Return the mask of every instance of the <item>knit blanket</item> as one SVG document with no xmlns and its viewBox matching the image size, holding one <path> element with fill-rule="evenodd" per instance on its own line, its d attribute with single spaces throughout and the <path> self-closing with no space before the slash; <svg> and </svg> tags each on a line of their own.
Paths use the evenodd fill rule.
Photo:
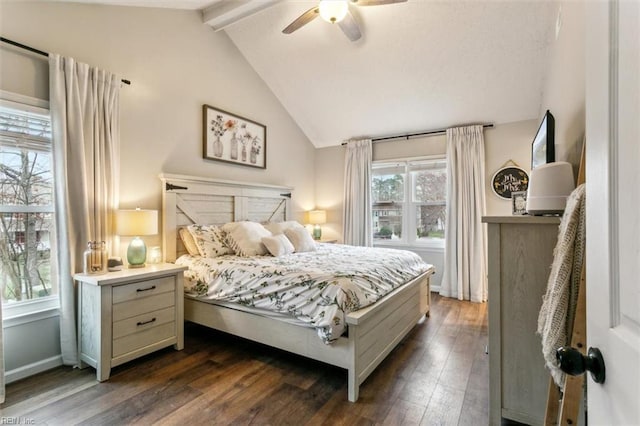
<svg viewBox="0 0 640 426">
<path fill-rule="evenodd" d="M 554 252 L 554 258 L 543 301 L 539 314 L 537 332 L 541 337 L 543 354 L 546 366 L 550 371 L 555 383 L 559 386 L 564 386 L 565 375 L 560 369 L 556 357 L 556 350 L 560 347 L 569 345 L 571 337 L 577 302 L 579 286 L 584 259 L 586 235 L 585 224 L 585 184 L 580 184 L 568 197 L 566 207 L 559 227 L 558 238 Z"/>
</svg>

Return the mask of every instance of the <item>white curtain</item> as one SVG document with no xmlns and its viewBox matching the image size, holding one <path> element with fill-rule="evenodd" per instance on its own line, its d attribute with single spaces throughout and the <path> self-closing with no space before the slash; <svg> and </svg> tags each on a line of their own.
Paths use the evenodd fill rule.
<svg viewBox="0 0 640 426">
<path fill-rule="evenodd" d="M 105 241 L 109 247 L 113 235 L 112 224 L 113 211 L 118 206 L 119 168 L 119 99 L 120 79 L 113 74 L 56 54 L 50 54 L 50 108 L 52 121 L 56 220 L 56 249 L 58 257 L 57 273 L 60 297 L 60 326 L 62 358 L 65 365 L 78 365 L 75 311 L 75 288 L 72 275 L 82 270 L 82 256 L 88 241 Z"/>
<path fill-rule="evenodd" d="M 475 302 L 483 302 L 487 300 L 486 226 L 481 223 L 481 218 L 485 213 L 485 162 L 483 129 L 481 125 L 447 129 L 447 203 L 445 239 L 446 243 L 444 268 L 440 295 Z"/>
<path fill-rule="evenodd" d="M 370 139 L 348 141 L 346 147 L 344 187 L 343 230 L 343 238 L 344 244 L 359 246 L 372 246 L 372 217 L 371 195 L 372 143 Z"/>
</svg>

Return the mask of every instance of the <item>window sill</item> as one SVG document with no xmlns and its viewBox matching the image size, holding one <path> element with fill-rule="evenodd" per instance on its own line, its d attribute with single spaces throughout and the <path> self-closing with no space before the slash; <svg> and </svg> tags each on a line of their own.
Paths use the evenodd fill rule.
<svg viewBox="0 0 640 426">
<path fill-rule="evenodd" d="M 440 243 L 409 243 L 400 241 L 394 242 L 390 241 L 380 242 L 374 241 L 373 244 L 374 247 L 399 248 L 405 248 L 413 250 L 430 251 L 435 251 L 439 252 L 444 251 L 445 247 L 444 242 Z"/>
<path fill-rule="evenodd" d="M 19 303 L 11 304 L 4 304 L 2 307 L 2 324 L 3 328 L 7 328 L 48 318 L 59 315 L 59 309 L 60 305 L 58 296 L 51 296 L 42 299 Z"/>
</svg>

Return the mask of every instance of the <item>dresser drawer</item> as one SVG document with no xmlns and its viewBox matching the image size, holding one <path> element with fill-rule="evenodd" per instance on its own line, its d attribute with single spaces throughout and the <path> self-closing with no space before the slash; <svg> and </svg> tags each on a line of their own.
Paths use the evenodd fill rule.
<svg viewBox="0 0 640 426">
<path fill-rule="evenodd" d="M 112 314 L 112 320 L 114 323 L 118 321 L 165 308 L 175 306 L 175 291 L 163 293 L 125 302 L 114 304 Z"/>
<path fill-rule="evenodd" d="M 112 355 L 114 358 L 125 354 L 145 347 L 146 346 L 160 342 L 165 339 L 168 339 L 176 336 L 176 322 L 171 322 L 150 328 L 113 340 L 112 351 Z"/>
<path fill-rule="evenodd" d="M 117 286 L 113 287 L 112 299 L 114 304 L 122 302 L 134 300 L 162 293 L 172 291 L 175 289 L 175 277 L 173 276 L 141 281 L 130 284 Z"/>
<path fill-rule="evenodd" d="M 175 307 L 170 307 L 136 316 L 115 322 L 113 325 L 113 340 L 124 336 L 136 333 L 140 331 L 159 326 L 166 323 L 175 321 Z"/>
</svg>

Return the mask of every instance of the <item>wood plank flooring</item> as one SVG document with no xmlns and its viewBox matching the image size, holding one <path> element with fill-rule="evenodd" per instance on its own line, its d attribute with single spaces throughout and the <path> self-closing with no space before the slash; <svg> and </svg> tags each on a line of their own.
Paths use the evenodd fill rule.
<svg viewBox="0 0 640 426">
<path fill-rule="evenodd" d="M 97 383 L 93 367 L 82 370 L 60 367 L 8 385 L 6 401 L 1 408 L 1 417 L 21 418 L 22 424 L 83 425 L 157 424 L 162 425 L 217 424 L 300 425 L 488 425 L 488 355 L 484 354 L 487 343 L 487 305 L 442 298 L 434 294 L 431 316 L 417 325 L 403 341 L 362 385 L 358 403 L 347 402 L 347 374 L 344 370 L 244 340 L 189 323 L 185 324 L 185 350 L 179 351 L 168 348 L 112 369 L 110 381 Z"/>
</svg>

